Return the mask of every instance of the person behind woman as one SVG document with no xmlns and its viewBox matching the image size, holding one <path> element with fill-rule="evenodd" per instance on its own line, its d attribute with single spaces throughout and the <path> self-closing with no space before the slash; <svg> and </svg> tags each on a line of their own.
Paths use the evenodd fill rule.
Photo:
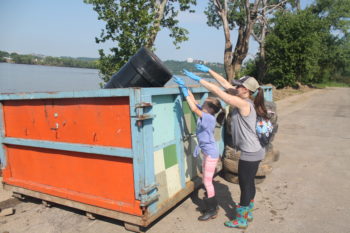
<svg viewBox="0 0 350 233">
<path fill-rule="evenodd" d="M 204 221 L 215 218 L 217 215 L 217 201 L 215 195 L 215 190 L 213 184 L 213 178 L 219 157 L 219 153 L 214 136 L 214 132 L 217 120 L 221 124 L 224 119 L 225 111 L 222 107 L 220 102 L 217 98 L 209 97 L 206 99 L 202 106 L 199 106 L 192 93 L 187 88 L 181 78 L 174 76 L 174 80 L 180 87 L 183 94 L 186 99 L 191 110 L 198 116 L 196 132 L 197 140 L 198 138 L 199 147 L 204 155 L 202 167 L 203 181 L 207 194 L 207 198 L 204 199 L 205 209 L 202 214 L 197 220 Z M 199 152 L 198 148 L 196 148 L 194 156 L 198 156 Z M 214 117 L 217 112 L 222 111 L 218 115 L 217 119 Z"/>
<path fill-rule="evenodd" d="M 259 85 L 255 78 L 246 76 L 234 81 L 234 86 L 221 76 L 206 66 L 197 64 L 196 68 L 203 72 L 207 72 L 213 77 L 227 90 L 231 90 L 235 95 L 229 94 L 222 90 L 214 84 L 210 83 L 188 71 L 184 70 L 185 75 L 201 84 L 229 105 L 235 107 L 232 112 L 231 128 L 232 134 L 233 144 L 236 149 L 241 151 L 238 167 L 238 172 L 239 184 L 241 192 L 239 205 L 236 206 L 236 218 L 232 221 L 226 221 L 224 226 L 235 228 L 246 228 L 248 225 L 248 221 L 253 219 L 252 210 L 254 206 L 254 199 L 256 191 L 254 179 L 258 169 L 260 161 L 265 157 L 265 148 L 262 147 L 256 133 L 256 125 L 257 115 L 267 118 L 267 112 L 264 103 L 264 97 L 263 90 Z M 254 102 L 251 99 L 252 95 L 256 95 Z"/>
</svg>

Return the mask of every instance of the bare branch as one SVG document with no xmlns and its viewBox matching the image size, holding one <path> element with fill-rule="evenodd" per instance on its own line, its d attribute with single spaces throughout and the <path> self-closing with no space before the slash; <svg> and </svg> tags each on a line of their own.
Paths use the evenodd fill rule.
<svg viewBox="0 0 350 233">
<path fill-rule="evenodd" d="M 257 42 L 260 43 L 263 41 L 253 32 L 252 31 L 252 35 Z"/>
<path fill-rule="evenodd" d="M 271 5 L 265 6 L 265 7 L 261 9 L 261 11 L 265 11 L 266 9 L 266 12 L 264 13 L 269 14 L 271 13 L 269 12 L 271 12 L 275 9 L 280 7 L 286 3 L 287 3 L 287 0 L 284 0 L 275 5 Z"/>
<path fill-rule="evenodd" d="M 213 2 L 215 6 L 217 12 L 220 16 L 222 19 L 223 15 L 224 15 L 222 6 L 219 0 L 213 0 Z"/>
</svg>

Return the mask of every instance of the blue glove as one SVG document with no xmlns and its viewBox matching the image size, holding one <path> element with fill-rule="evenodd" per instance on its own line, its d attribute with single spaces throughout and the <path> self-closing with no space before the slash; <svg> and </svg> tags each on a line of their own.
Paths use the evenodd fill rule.
<svg viewBox="0 0 350 233">
<path fill-rule="evenodd" d="M 210 69 L 210 68 L 204 65 L 200 64 L 195 64 L 196 69 L 201 71 L 204 72 L 208 73 Z"/>
<path fill-rule="evenodd" d="M 182 78 L 175 76 L 173 76 L 174 82 L 176 83 L 181 87 L 186 87 L 185 84 L 185 83 Z"/>
<path fill-rule="evenodd" d="M 180 88 L 185 98 L 188 96 L 189 96 L 188 90 L 187 87 L 181 87 L 180 85 Z"/>
<path fill-rule="evenodd" d="M 188 96 L 189 96 L 188 90 L 182 78 L 175 76 L 173 76 L 174 82 L 178 84 L 185 98 Z"/>
<path fill-rule="evenodd" d="M 183 69 L 184 74 L 190 78 L 198 82 L 202 79 L 202 78 L 196 75 L 191 72 L 190 72 L 185 69 Z"/>
</svg>

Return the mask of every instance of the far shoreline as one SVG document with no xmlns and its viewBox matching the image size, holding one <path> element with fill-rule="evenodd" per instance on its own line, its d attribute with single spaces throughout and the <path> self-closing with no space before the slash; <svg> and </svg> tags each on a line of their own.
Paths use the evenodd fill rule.
<svg viewBox="0 0 350 233">
<path fill-rule="evenodd" d="M 5 61 L 0 61 L 0 63 L 10 64 L 23 65 L 28 65 L 39 66 L 52 67 L 56 67 L 73 68 L 87 69 L 96 70 L 100 70 L 97 68 L 90 68 L 86 67 L 72 66 L 60 66 L 56 65 L 42 64 L 38 64 L 22 63 L 9 62 Z"/>
</svg>

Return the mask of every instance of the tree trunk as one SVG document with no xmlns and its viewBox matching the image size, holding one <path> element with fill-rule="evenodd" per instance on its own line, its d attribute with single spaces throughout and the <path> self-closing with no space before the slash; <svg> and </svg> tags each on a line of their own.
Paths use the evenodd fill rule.
<svg viewBox="0 0 350 233">
<path fill-rule="evenodd" d="M 267 29 L 265 24 L 264 26 L 263 24 L 261 34 L 261 38 L 259 43 L 260 47 L 260 56 L 258 60 L 258 77 L 257 77 L 260 82 L 263 82 L 265 78 L 267 66 L 266 68 L 266 59 L 265 42 L 266 33 Z"/>
<path fill-rule="evenodd" d="M 260 55 L 260 56 L 258 60 L 257 61 L 258 77 L 257 76 L 258 81 L 263 83 L 265 78 L 267 69 L 266 64 L 266 60 L 265 53 L 261 54 Z M 262 48 L 263 47 L 259 48 L 262 49 Z M 264 51 L 264 48 L 263 49 Z"/>
<path fill-rule="evenodd" d="M 243 61 L 246 57 L 249 49 L 249 41 L 253 27 L 255 23 L 257 15 L 257 11 L 258 5 L 260 0 L 255 0 L 253 7 L 250 10 L 250 4 L 249 0 L 246 0 L 245 9 L 246 7 L 246 24 L 244 25 L 240 25 L 239 28 L 239 33 L 235 49 L 233 53 L 232 60 L 232 65 L 234 70 L 233 72 L 233 76 L 228 78 L 231 80 L 235 78 L 236 74 L 240 71 Z"/>
<path fill-rule="evenodd" d="M 152 48 L 156 39 L 156 37 L 160 29 L 160 23 L 164 16 L 164 12 L 166 4 L 167 4 L 168 0 L 160 0 L 160 3 L 154 3 L 158 6 L 154 7 L 158 10 L 156 13 L 156 18 L 155 22 L 151 31 L 151 34 L 147 41 L 145 45 L 145 47 L 150 48 Z"/>
<path fill-rule="evenodd" d="M 299 10 L 300 12 L 301 7 L 300 4 L 300 0 L 295 0 L 295 4 L 298 12 Z"/>
<path fill-rule="evenodd" d="M 222 21 L 223 25 L 225 41 L 224 56 L 224 66 L 226 75 L 226 79 L 230 80 L 230 79 L 234 74 L 233 70 L 234 70 L 231 64 L 232 60 L 232 44 L 230 38 L 230 33 L 229 24 L 227 18 L 228 7 L 227 6 L 227 0 L 224 1 L 224 5 L 223 6 L 219 0 L 214 0 L 214 5 L 215 3 L 216 10 L 220 17 Z"/>
<path fill-rule="evenodd" d="M 225 16 L 223 20 L 224 33 L 225 37 L 225 41 L 224 60 L 224 64 L 226 76 L 227 79 L 230 80 L 230 77 L 234 76 L 234 70 L 231 64 L 232 58 L 232 44 L 230 40 L 230 35 L 229 26 L 227 21 L 227 17 Z"/>
<path fill-rule="evenodd" d="M 278 2 L 278 4 L 273 5 L 269 5 L 267 1 L 268 0 L 261 0 L 262 6 L 260 10 L 261 14 L 259 18 L 259 22 L 261 26 L 261 29 L 259 37 L 253 33 L 252 35 L 253 35 L 255 39 L 259 44 L 259 59 L 257 59 L 256 64 L 257 65 L 258 77 L 257 77 L 260 82 L 263 82 L 265 78 L 267 71 L 266 61 L 265 40 L 267 32 L 268 27 L 267 22 L 268 24 L 268 19 L 267 15 L 273 13 L 274 10 L 281 7 L 282 6 L 288 1 L 286 0 L 285 0 Z M 296 6 L 299 1 L 299 5 L 300 7 L 300 2 L 299 0 L 295 0 Z"/>
</svg>

